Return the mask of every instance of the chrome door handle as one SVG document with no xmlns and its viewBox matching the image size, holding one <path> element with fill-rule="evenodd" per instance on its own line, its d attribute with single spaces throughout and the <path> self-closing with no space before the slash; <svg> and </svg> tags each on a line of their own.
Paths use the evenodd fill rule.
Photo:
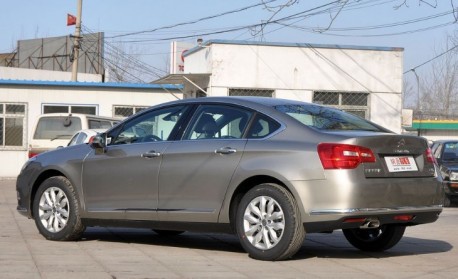
<svg viewBox="0 0 458 279">
<path fill-rule="evenodd" d="M 151 151 L 141 154 L 141 157 L 144 158 L 153 158 L 161 156 L 161 153 L 157 152 L 156 153 L 153 149 L 153 151 Z"/>
<path fill-rule="evenodd" d="M 223 148 L 222 148 L 215 150 L 215 153 L 220 154 L 232 154 L 237 152 L 237 150 L 230 147 L 225 147 Z"/>
</svg>

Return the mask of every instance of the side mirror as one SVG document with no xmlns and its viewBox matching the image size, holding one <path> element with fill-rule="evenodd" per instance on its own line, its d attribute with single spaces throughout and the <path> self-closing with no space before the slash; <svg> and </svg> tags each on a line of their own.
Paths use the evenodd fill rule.
<svg viewBox="0 0 458 279">
<path fill-rule="evenodd" d="M 106 133 L 102 133 L 93 137 L 91 142 L 90 143 L 91 148 L 93 148 L 96 152 L 96 154 L 100 154 L 105 152 L 106 144 Z"/>
</svg>

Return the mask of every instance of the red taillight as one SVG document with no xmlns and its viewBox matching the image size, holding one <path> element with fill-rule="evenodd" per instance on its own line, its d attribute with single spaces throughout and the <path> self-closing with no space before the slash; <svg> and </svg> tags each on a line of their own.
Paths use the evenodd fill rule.
<svg viewBox="0 0 458 279">
<path fill-rule="evenodd" d="M 320 143 L 318 146 L 318 153 L 324 169 L 352 169 L 356 168 L 359 164 L 364 163 L 370 163 L 375 162 L 375 157 L 372 151 L 368 148 L 360 146 L 344 144 L 330 143 Z"/>
<path fill-rule="evenodd" d="M 427 162 L 435 164 L 436 162 L 436 160 L 432 153 L 432 152 L 430 148 L 427 148 L 425 152 L 425 157 L 427 161 Z"/>
<path fill-rule="evenodd" d="M 28 153 L 28 157 L 29 159 L 38 155 L 38 153 L 36 153 L 29 151 Z"/>
<path fill-rule="evenodd" d="M 398 216 L 394 216 L 393 219 L 397 221 L 410 221 L 415 217 L 412 215 L 396 215 Z"/>
<path fill-rule="evenodd" d="M 88 144 L 91 144 L 93 141 L 95 137 L 96 136 L 91 136 L 89 140 L 88 139 Z"/>
<path fill-rule="evenodd" d="M 366 221 L 366 218 L 347 218 L 342 222 L 347 223 L 362 223 Z"/>
</svg>

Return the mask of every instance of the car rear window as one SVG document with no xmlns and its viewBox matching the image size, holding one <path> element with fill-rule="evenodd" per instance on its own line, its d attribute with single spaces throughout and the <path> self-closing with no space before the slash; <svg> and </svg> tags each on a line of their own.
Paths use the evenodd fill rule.
<svg viewBox="0 0 458 279">
<path fill-rule="evenodd" d="M 89 129 L 108 129 L 112 127 L 113 126 L 113 122 L 106 120 L 95 120 L 91 119 L 87 121 L 89 122 L 88 123 Z"/>
<path fill-rule="evenodd" d="M 386 132 L 388 131 L 379 127 L 360 117 L 333 108 L 315 105 L 309 104 L 311 105 L 279 105 L 274 108 L 296 119 L 306 126 L 313 127 L 320 130 L 360 130 L 369 131 Z"/>
<path fill-rule="evenodd" d="M 76 117 L 67 117 L 64 116 L 60 117 L 42 117 L 38 122 L 34 136 L 34 139 L 47 139 L 51 140 L 58 139 L 70 139 L 74 133 L 82 129 L 81 119 Z"/>
</svg>

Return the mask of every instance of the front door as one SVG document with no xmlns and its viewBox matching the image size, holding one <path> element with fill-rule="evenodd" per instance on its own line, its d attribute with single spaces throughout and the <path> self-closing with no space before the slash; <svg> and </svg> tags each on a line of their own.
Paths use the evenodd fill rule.
<svg viewBox="0 0 458 279">
<path fill-rule="evenodd" d="M 124 123 L 122 127 L 109 133 L 107 139 L 109 143 L 104 154 L 91 153 L 84 161 L 82 181 L 86 207 L 89 217 L 96 218 L 143 220 L 157 220 L 156 210 L 158 203 L 158 175 L 163 153 L 171 143 L 169 139 L 185 109 L 182 105 L 144 112 Z"/>
</svg>

